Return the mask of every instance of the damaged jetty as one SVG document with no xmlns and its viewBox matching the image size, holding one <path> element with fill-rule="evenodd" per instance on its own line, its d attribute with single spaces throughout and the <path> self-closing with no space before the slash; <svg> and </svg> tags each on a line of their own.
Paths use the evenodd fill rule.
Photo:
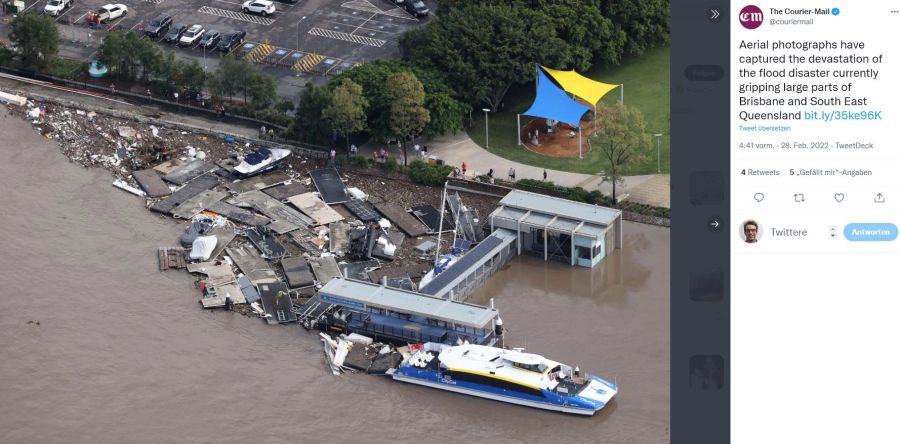
<svg viewBox="0 0 900 444">
<path fill-rule="evenodd" d="M 9 108 L 29 120 L 44 137 L 57 140 L 71 162 L 108 169 L 115 175 L 113 186 L 140 197 L 150 211 L 184 226 L 183 235 L 156 249 L 160 271 L 183 270 L 196 276 L 199 304 L 205 309 L 233 310 L 275 324 L 299 324 L 310 330 L 319 330 L 328 365 L 335 375 L 346 371 L 383 374 L 408 365 L 416 350 L 408 344 L 476 345 L 502 348 L 504 329 L 497 308 L 467 303 L 467 298 L 522 249 L 523 235 L 499 223 L 484 224 L 478 214 L 493 214 L 503 195 L 461 194 L 383 176 L 377 172 L 339 169 L 325 152 L 149 124 L 48 104 Z"/>
</svg>

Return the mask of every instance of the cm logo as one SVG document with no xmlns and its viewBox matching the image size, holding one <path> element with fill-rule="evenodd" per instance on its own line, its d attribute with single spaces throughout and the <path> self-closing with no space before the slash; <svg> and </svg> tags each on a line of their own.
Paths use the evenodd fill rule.
<svg viewBox="0 0 900 444">
<path fill-rule="evenodd" d="M 757 29 L 763 22 L 763 13 L 761 9 L 754 5 L 748 5 L 741 9 L 739 16 L 739 21 L 744 28 L 748 29 Z"/>
</svg>

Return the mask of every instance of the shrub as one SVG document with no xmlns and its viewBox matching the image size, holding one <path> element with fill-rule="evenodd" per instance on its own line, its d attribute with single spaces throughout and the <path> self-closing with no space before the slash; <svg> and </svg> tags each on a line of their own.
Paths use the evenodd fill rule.
<svg viewBox="0 0 900 444">
<path fill-rule="evenodd" d="M 392 173 L 397 171 L 399 168 L 399 164 L 396 159 L 392 158 L 388 158 L 385 162 L 384 164 L 385 170 Z"/>
<path fill-rule="evenodd" d="M 350 162 L 354 167 L 363 168 L 368 168 L 370 165 L 370 160 L 367 156 L 356 155 L 351 157 Z"/>
<path fill-rule="evenodd" d="M 409 175 L 410 179 L 417 183 L 432 186 L 439 186 L 443 185 L 449 175 L 453 171 L 453 167 L 449 165 L 429 165 L 420 160 L 415 160 L 409 164 Z"/>
<path fill-rule="evenodd" d="M 58 59 L 60 58 L 52 60 L 48 73 L 52 76 L 70 80 L 75 79 L 87 70 L 86 63 L 78 61 L 66 59 Z"/>
</svg>

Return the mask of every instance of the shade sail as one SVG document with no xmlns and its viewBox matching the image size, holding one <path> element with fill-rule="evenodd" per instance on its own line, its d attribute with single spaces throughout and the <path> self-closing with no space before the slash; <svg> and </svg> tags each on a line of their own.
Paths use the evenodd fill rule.
<svg viewBox="0 0 900 444">
<path fill-rule="evenodd" d="M 592 104 L 596 105 L 600 99 L 612 90 L 620 86 L 616 84 L 608 84 L 592 80 L 577 73 L 573 70 L 567 71 L 556 70 L 541 66 L 564 90 Z"/>
<path fill-rule="evenodd" d="M 556 120 L 563 122 L 576 127 L 580 126 L 580 120 L 584 113 L 590 109 L 589 107 L 579 103 L 570 98 L 565 92 L 550 81 L 542 71 L 538 68 L 538 84 L 536 97 L 530 108 L 522 114 Z"/>
</svg>

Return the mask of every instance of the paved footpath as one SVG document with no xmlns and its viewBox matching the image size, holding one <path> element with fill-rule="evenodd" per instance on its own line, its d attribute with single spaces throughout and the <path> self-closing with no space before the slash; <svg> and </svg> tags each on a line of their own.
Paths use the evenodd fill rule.
<svg viewBox="0 0 900 444">
<path fill-rule="evenodd" d="M 464 161 L 468 165 L 467 176 L 485 174 L 492 168 L 496 178 L 506 178 L 510 167 L 515 169 L 517 179 L 542 179 L 544 169 L 511 161 L 486 150 L 472 141 L 463 130 L 458 133 L 419 143 L 428 145 L 428 154 L 441 159 L 446 163 L 460 168 Z M 617 195 L 621 196 L 626 193 L 630 196 L 625 200 L 665 207 L 670 207 L 669 174 L 626 176 L 624 184 L 617 185 Z M 579 186 L 589 191 L 598 189 L 608 196 L 612 191 L 612 184 L 603 182 L 601 176 L 547 169 L 548 179 L 556 184 L 570 187 Z M 384 147 L 384 144 L 368 144 L 360 148 L 360 154 L 371 155 L 372 151 Z M 389 154 L 402 162 L 402 152 L 394 146 Z M 409 146 L 408 151 L 410 158 L 415 156 L 414 150 Z"/>
</svg>

